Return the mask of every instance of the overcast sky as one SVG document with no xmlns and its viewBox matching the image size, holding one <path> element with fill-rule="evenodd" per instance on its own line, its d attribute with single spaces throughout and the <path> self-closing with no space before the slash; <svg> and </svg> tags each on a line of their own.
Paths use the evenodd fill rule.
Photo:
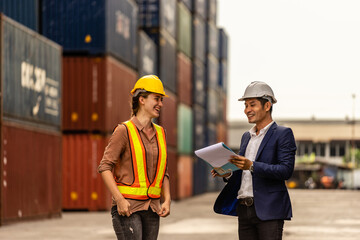
<svg viewBox="0 0 360 240">
<path fill-rule="evenodd" d="M 355 117 L 360 119 L 360 0 L 218 0 L 218 25 L 225 28 L 230 38 L 229 61 L 228 120 L 245 120 L 243 103 L 236 100 L 242 96 L 247 85 L 252 81 L 258 80 L 267 82 L 272 88 L 278 101 L 274 106 L 273 115 L 274 119 L 295 118 L 309 119 L 313 116 L 318 119 L 343 119 L 347 116 L 352 118 L 354 105 L 356 110 Z M 355 102 L 351 96 L 356 95 Z"/>
</svg>

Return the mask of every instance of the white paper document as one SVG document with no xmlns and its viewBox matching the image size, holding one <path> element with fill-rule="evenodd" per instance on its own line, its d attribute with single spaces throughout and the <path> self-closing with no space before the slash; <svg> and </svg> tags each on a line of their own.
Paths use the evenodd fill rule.
<svg viewBox="0 0 360 240">
<path fill-rule="evenodd" d="M 222 142 L 194 151 L 197 156 L 211 165 L 219 175 L 223 175 L 231 171 L 235 171 L 240 169 L 236 167 L 236 166 L 228 161 L 232 155 L 237 155 L 233 151 Z"/>
</svg>

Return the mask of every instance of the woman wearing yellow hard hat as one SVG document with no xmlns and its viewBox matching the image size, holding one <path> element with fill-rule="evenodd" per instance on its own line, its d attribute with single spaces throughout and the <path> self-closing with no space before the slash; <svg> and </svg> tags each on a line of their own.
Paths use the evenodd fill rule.
<svg viewBox="0 0 360 240">
<path fill-rule="evenodd" d="M 106 148 L 102 159 L 98 168 L 107 187 L 113 196 L 113 206 L 111 210 L 113 226 L 118 239 L 157 239 L 159 228 L 159 218 L 168 216 L 170 212 L 170 204 L 171 200 L 170 193 L 169 176 L 167 170 L 167 149 L 164 129 L 159 125 L 152 123 L 152 119 L 159 117 L 160 111 L 163 105 L 162 100 L 166 95 L 161 81 L 156 75 L 147 75 L 138 80 L 131 92 L 132 96 L 132 115 L 131 119 L 117 126 L 112 135 Z"/>
</svg>

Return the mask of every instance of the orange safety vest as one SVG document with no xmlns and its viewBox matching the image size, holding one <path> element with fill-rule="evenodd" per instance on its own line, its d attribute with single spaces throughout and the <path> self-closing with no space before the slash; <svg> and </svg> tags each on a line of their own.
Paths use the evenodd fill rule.
<svg viewBox="0 0 360 240">
<path fill-rule="evenodd" d="M 129 138 L 132 159 L 133 163 L 134 177 L 134 181 L 131 185 L 127 185 L 122 183 L 117 183 L 119 190 L 124 197 L 127 198 L 139 200 L 146 200 L 150 198 L 160 198 L 161 190 L 162 185 L 165 173 L 167 161 L 167 155 L 166 142 L 164 130 L 161 126 L 154 124 L 156 131 L 156 135 L 158 146 L 158 161 L 157 165 L 156 174 L 153 182 L 151 184 L 147 176 L 146 155 L 145 148 L 140 136 L 138 129 L 132 121 L 128 121 L 123 124 L 126 126 Z"/>
</svg>

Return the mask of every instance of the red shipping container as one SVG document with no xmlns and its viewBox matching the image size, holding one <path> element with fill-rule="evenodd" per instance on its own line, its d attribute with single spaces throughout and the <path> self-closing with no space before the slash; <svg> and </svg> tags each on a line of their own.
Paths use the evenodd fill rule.
<svg viewBox="0 0 360 240">
<path fill-rule="evenodd" d="M 219 117 L 219 121 L 226 123 L 227 121 L 227 116 L 226 118 L 227 112 L 227 99 L 226 94 L 222 91 L 220 91 L 219 94 L 219 103 L 218 107 Z"/>
<path fill-rule="evenodd" d="M 103 57 L 71 57 L 67 56 L 63 58 L 63 107 L 62 111 L 63 115 L 63 131 L 98 131 L 107 133 L 111 132 L 120 122 L 128 120 L 131 115 L 131 96 L 130 91 L 134 86 L 137 79 L 137 75 L 135 71 L 109 56 Z"/>
<path fill-rule="evenodd" d="M 63 209 L 70 209 L 75 210 L 84 209 L 93 211 L 110 209 L 111 205 L 111 195 L 102 180 L 101 175 L 97 172 L 97 168 L 102 158 L 104 150 L 109 138 L 100 135 L 84 134 L 64 134 L 63 139 Z"/>
<path fill-rule="evenodd" d="M 177 166 L 178 164 L 178 178 L 177 187 L 178 193 L 177 195 L 179 199 L 187 198 L 188 197 L 192 196 L 193 190 L 193 156 L 182 155 L 180 157 L 179 155 Z"/>
<path fill-rule="evenodd" d="M 168 169 L 168 172 L 170 176 L 170 189 L 171 199 L 173 200 L 177 200 L 178 198 L 178 193 L 177 195 L 178 189 L 177 183 L 178 181 L 178 173 L 177 156 L 176 149 L 169 147 L 167 149 L 168 161 L 167 165 Z"/>
<path fill-rule="evenodd" d="M 159 118 L 159 124 L 165 129 L 166 133 L 166 137 L 167 145 L 169 146 L 176 147 L 177 145 L 177 101 L 176 96 L 169 91 L 165 89 L 165 93 L 170 97 L 164 97 L 163 104 Z"/>
<path fill-rule="evenodd" d="M 193 89 L 192 84 L 192 63 L 190 59 L 185 55 L 182 53 L 178 53 L 177 60 L 177 69 L 178 74 L 177 78 L 178 90 L 178 94 L 179 102 L 186 104 L 186 105 L 191 106 L 193 101 L 192 100 Z"/>
<path fill-rule="evenodd" d="M 2 137 L 1 146 L 1 202 L 1 212 L 0 225 L 24 219 L 43 218 L 47 218 L 61 215 L 61 135 L 57 130 L 43 129 L 23 124 L 3 121 L 1 128 Z"/>
</svg>

